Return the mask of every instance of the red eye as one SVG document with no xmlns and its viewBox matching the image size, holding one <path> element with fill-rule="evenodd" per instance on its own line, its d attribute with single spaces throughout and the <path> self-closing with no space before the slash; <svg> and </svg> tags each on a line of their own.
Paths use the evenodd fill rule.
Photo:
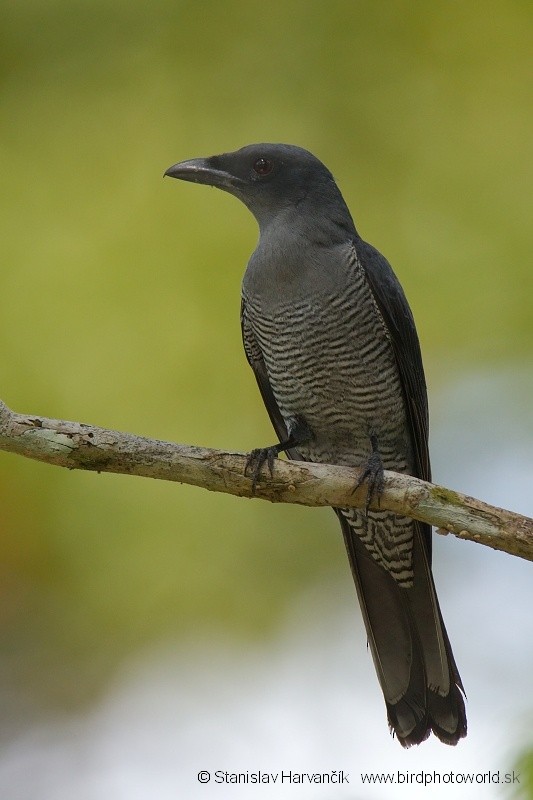
<svg viewBox="0 0 533 800">
<path fill-rule="evenodd" d="M 269 160 L 265 158 L 259 158 L 253 163 L 253 168 L 257 175 L 263 176 L 268 174 L 272 171 L 273 163 Z"/>
</svg>

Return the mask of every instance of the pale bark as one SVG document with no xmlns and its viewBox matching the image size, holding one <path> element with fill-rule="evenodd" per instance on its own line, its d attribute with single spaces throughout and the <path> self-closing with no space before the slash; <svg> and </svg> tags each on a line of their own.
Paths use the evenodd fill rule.
<svg viewBox="0 0 533 800">
<path fill-rule="evenodd" d="M 68 468 L 127 474 L 179 482 L 243 497 L 255 497 L 273 502 L 295 503 L 309 506 L 364 507 L 366 499 L 366 486 L 353 490 L 358 478 L 358 470 L 338 466 L 276 460 L 273 478 L 266 473 L 258 483 L 254 496 L 250 477 L 244 474 L 246 454 L 176 444 L 105 429 L 81 423 L 14 413 L 0 400 L 0 449 L 49 464 Z M 450 533 L 533 561 L 533 520 L 448 489 L 397 473 L 385 472 L 385 485 L 379 507 L 429 523 L 437 528 L 439 533 Z"/>
</svg>

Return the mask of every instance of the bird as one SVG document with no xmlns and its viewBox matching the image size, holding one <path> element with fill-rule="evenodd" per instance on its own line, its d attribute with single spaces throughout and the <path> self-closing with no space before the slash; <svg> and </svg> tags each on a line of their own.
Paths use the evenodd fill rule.
<svg viewBox="0 0 533 800">
<path fill-rule="evenodd" d="M 244 350 L 279 442 L 274 445 L 252 450 L 246 465 L 256 487 L 266 463 L 271 472 L 281 451 L 291 459 L 360 468 L 358 484 L 367 483 L 367 508 L 336 508 L 364 620 L 368 642 L 386 705 L 389 729 L 403 747 L 422 743 L 432 733 L 443 743 L 455 746 L 467 731 L 463 687 L 440 610 L 431 569 L 431 526 L 379 508 L 384 468 L 431 481 L 427 391 L 419 341 L 413 316 L 401 286 L 386 257 L 360 237 L 344 198 L 328 168 L 309 151 L 295 145 L 258 142 L 224 154 L 181 161 L 166 169 L 165 176 L 216 187 L 240 199 L 254 216 L 259 226 L 259 239 L 247 265 L 242 284 L 241 323 Z"/>
</svg>

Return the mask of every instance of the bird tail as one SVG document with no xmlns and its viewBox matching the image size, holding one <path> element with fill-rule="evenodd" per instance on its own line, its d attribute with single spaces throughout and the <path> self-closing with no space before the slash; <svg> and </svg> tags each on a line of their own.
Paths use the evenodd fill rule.
<svg viewBox="0 0 533 800">
<path fill-rule="evenodd" d="M 384 695 L 390 728 L 404 748 L 421 743 L 433 732 L 443 743 L 454 745 L 466 735 L 467 727 L 462 684 L 455 662 L 438 603 L 424 540 L 424 536 L 430 533 L 429 527 L 414 521 L 413 567 L 414 575 L 412 588 L 402 588 L 392 576 L 373 559 L 346 519 L 337 511 L 339 517 L 363 615 L 369 643 L 378 677 Z"/>
</svg>

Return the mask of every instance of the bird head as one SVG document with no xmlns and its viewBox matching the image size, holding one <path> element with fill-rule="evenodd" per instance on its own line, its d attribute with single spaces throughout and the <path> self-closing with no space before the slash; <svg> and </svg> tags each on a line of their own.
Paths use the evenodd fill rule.
<svg viewBox="0 0 533 800">
<path fill-rule="evenodd" d="M 229 153 L 179 162 L 166 170 L 165 175 L 187 181 L 215 186 L 236 196 L 250 209 L 262 227 L 285 210 L 317 208 L 323 209 L 330 203 L 344 206 L 344 202 L 331 174 L 321 161 L 305 149 L 293 145 L 264 143 L 250 145 Z"/>
</svg>

